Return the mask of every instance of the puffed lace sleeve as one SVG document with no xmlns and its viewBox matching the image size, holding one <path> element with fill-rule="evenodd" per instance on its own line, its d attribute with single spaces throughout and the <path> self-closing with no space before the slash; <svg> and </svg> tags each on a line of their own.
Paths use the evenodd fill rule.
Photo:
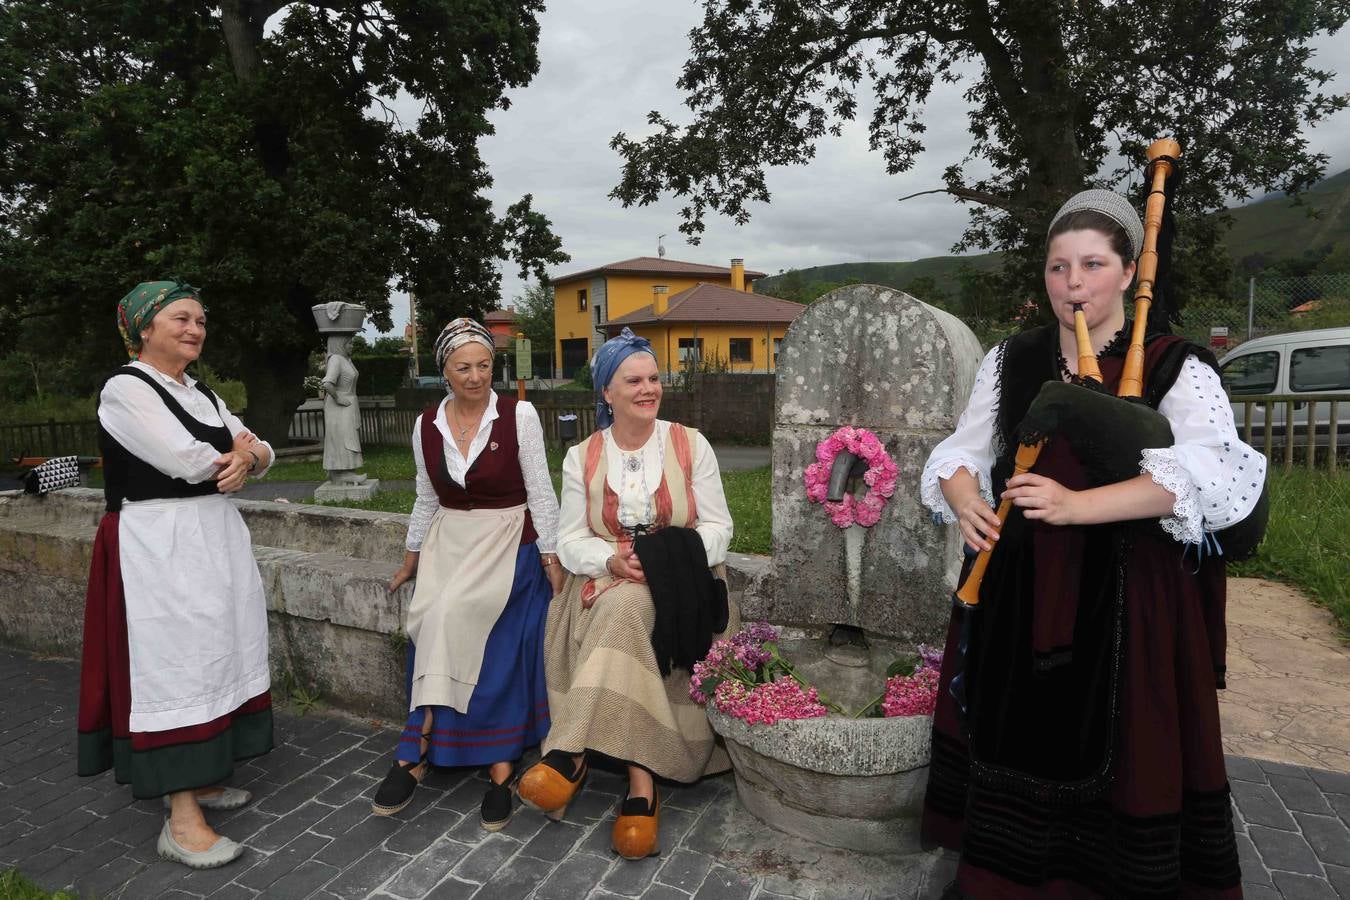
<svg viewBox="0 0 1350 900">
<path fill-rule="evenodd" d="M 516 406 L 516 418 L 520 466 L 527 494 L 527 504 L 537 536 L 537 549 L 544 553 L 554 552 L 557 541 L 559 517 L 559 506 L 548 470 L 542 423 L 534 406 L 528 402 L 519 402 Z"/>
<path fill-rule="evenodd" d="M 1161 519 L 1162 528 L 1179 541 L 1201 543 L 1205 534 L 1239 523 L 1251 513 L 1259 498 L 1266 471 L 1266 458 L 1239 438 L 1229 402 L 1216 372 L 1192 354 L 1185 361 L 1178 378 L 1159 404 L 1159 410 L 1170 422 L 1175 443 L 1169 448 L 1143 450 L 1140 469 L 1175 496 L 1172 514 Z"/>
<path fill-rule="evenodd" d="M 995 460 L 994 435 L 998 390 L 997 364 L 1001 348 L 996 346 L 985 356 L 978 370 L 970 396 L 953 433 L 936 446 L 930 455 L 922 473 L 920 485 L 922 503 L 945 523 L 953 523 L 958 519 L 948 505 L 941 491 L 940 480 L 950 478 L 959 468 L 964 468 L 977 478 L 982 497 L 993 506 L 991 471 Z"/>
<path fill-rule="evenodd" d="M 733 523 L 726 499 L 715 452 L 705 436 L 697 431 L 693 452 L 692 486 L 698 515 L 698 520 L 695 529 L 702 539 L 709 566 L 714 566 L 724 562 L 733 534 Z"/>
<path fill-rule="evenodd" d="M 439 505 L 439 500 L 427 472 L 421 442 L 421 429 L 422 417 L 420 414 L 415 420 L 412 433 L 412 448 L 416 471 L 415 482 L 416 497 L 410 518 L 405 546 L 408 551 L 419 552 L 432 519 Z"/>
</svg>

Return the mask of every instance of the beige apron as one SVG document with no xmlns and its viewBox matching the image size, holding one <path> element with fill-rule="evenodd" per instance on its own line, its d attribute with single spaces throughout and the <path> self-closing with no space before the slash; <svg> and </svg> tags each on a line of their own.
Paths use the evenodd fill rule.
<svg viewBox="0 0 1350 900">
<path fill-rule="evenodd" d="M 500 509 L 458 510 L 440 507 L 430 523 L 420 556 L 414 594 L 408 612 L 407 631 L 416 648 L 409 711 L 422 706 L 448 706 L 465 715 L 481 670 L 487 638 L 510 597 L 527 507 L 523 505 Z"/>
</svg>

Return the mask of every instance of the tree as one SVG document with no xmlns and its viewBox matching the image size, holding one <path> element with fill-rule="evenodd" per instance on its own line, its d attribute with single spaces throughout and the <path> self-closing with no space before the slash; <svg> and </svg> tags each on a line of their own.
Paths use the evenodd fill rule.
<svg viewBox="0 0 1350 900">
<path fill-rule="evenodd" d="M 496 262 L 513 258 L 524 275 L 568 259 L 528 195 L 497 216 L 485 194 L 492 183 L 476 144 L 492 130 L 485 113 L 508 105 L 506 90 L 526 84 L 536 72 L 539 0 L 389 0 L 385 2 L 244 0 L 101 4 L 12 0 L 0 6 L 0 336 L 38 348 L 54 365 L 79 372 L 87 391 L 123 356 L 112 326 L 114 301 L 139 281 L 176 275 L 202 287 L 210 321 L 206 357 L 220 372 L 239 375 L 248 384 L 250 425 L 266 435 L 283 434 L 302 389 L 307 353 L 317 345 L 310 305 L 336 300 L 362 303 L 381 329 L 390 328 L 390 284 L 417 291 L 424 324 L 431 332 L 452 315 L 473 314 L 495 306 L 501 284 Z M 421 104 L 415 122 L 404 122 L 388 104 L 399 95 Z"/>
<path fill-rule="evenodd" d="M 515 330 L 524 333 L 531 343 L 536 352 L 547 351 L 551 352 L 555 342 L 554 321 L 554 292 L 545 280 L 541 280 L 528 285 L 523 292 L 514 298 Z"/>
<path fill-rule="evenodd" d="M 1183 146 L 1186 180 L 1177 207 L 1201 253 L 1218 239 L 1217 225 L 1199 214 L 1222 209 L 1227 196 L 1246 197 L 1256 188 L 1297 193 L 1318 181 L 1327 158 L 1308 151 L 1304 129 L 1346 105 L 1346 98 L 1319 92 L 1331 75 L 1311 66 L 1310 38 L 1339 29 L 1350 14 L 1345 0 L 1182 0 L 1166 4 L 1088 0 L 844 0 L 829 4 L 782 3 L 775 0 L 706 0 L 703 24 L 691 33 L 692 52 L 678 83 L 695 118 L 683 127 L 654 111 L 647 118 L 655 133 L 637 141 L 620 132 L 610 143 L 624 159 L 621 179 L 611 194 L 626 205 L 652 203 L 666 190 L 687 201 L 680 230 L 696 242 L 709 209 L 745 223 L 750 202 L 770 200 L 765 177 L 768 167 L 809 163 L 819 141 L 855 118 L 868 86 L 877 105 L 869 123 L 870 140 L 892 174 L 908 171 L 924 148 L 925 104 L 938 81 L 963 84 L 969 103 L 969 149 L 945 168 L 942 191 L 975 207 L 955 251 L 994 247 L 1011 252 L 1011 268 L 1022 291 L 1035 287 L 1044 228 L 1059 203 L 1091 182 L 1117 187 L 1136 177 L 1146 145 L 1155 137 L 1175 135 Z"/>
</svg>

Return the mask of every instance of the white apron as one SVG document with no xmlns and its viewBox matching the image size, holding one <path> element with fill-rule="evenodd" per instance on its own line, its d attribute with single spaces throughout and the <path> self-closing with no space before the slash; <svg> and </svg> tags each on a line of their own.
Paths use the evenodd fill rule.
<svg viewBox="0 0 1350 900">
<path fill-rule="evenodd" d="M 240 514 L 223 494 L 190 498 L 125 502 L 119 517 L 119 557 L 126 609 L 131 687 L 130 730 L 138 732 L 153 732 L 206 723 L 229 712 L 270 687 L 266 601 L 247 528 Z"/>
</svg>

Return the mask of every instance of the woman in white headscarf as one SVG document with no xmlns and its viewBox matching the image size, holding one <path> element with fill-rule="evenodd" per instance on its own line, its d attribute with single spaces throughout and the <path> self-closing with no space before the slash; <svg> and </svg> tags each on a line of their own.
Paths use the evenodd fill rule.
<svg viewBox="0 0 1350 900">
<path fill-rule="evenodd" d="M 417 581 L 407 621 L 409 713 L 395 762 L 375 795 L 372 812 L 388 816 L 405 808 L 429 766 L 488 766 L 491 782 L 481 804 L 481 825 L 490 832 L 504 828 L 514 808 L 510 788 L 514 761 L 549 732 L 549 718 L 542 652 L 545 621 L 550 598 L 562 588 L 563 575 L 554 551 L 559 509 L 547 468 L 541 422 L 533 405 L 492 391 L 493 337 L 479 322 L 461 317 L 448 324 L 436 341 L 436 361 L 448 382 L 449 396 L 417 418 L 412 436 L 417 496 L 407 535 L 405 561 L 390 583 L 391 592 L 415 575 Z"/>
</svg>

